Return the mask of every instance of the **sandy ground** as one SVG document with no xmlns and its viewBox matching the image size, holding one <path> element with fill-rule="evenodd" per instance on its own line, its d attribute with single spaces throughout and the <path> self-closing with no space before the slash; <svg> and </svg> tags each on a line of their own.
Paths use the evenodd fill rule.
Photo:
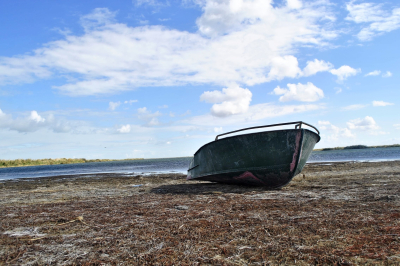
<svg viewBox="0 0 400 266">
<path fill-rule="evenodd" d="M 0 182 L 0 265 L 329 265 L 400 265 L 400 161 L 382 162 L 309 164 L 289 185 L 279 190 L 191 181 L 186 181 L 184 175 L 176 174 L 141 176 L 114 174 L 102 174 L 75 176 L 68 176 Z"/>
</svg>

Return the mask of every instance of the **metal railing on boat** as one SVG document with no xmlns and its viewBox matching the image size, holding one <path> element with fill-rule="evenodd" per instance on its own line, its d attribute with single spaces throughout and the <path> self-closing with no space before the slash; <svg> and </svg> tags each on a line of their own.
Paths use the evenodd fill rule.
<svg viewBox="0 0 400 266">
<path fill-rule="evenodd" d="M 276 124 L 260 126 L 246 128 L 229 132 L 217 135 L 215 139 L 216 140 L 218 140 L 218 137 L 234 133 L 247 130 L 263 128 L 269 127 L 280 126 L 295 124 L 295 129 L 301 129 L 301 127 L 303 124 L 312 128 L 317 131 L 318 135 L 320 135 L 320 134 L 319 130 L 315 127 L 307 123 L 300 121 L 296 121 L 298 122 L 292 122 Z"/>
</svg>

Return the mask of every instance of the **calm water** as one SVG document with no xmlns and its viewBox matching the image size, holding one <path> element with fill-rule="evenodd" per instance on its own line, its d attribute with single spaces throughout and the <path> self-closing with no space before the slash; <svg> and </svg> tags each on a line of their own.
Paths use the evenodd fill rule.
<svg viewBox="0 0 400 266">
<path fill-rule="evenodd" d="M 400 147 L 394 147 L 392 148 L 380 148 L 358 149 L 339 150 L 323 151 L 313 151 L 307 162 L 309 163 L 316 162 L 327 162 L 350 161 L 381 161 L 396 160 L 400 160 Z"/>
<path fill-rule="evenodd" d="M 170 172 L 186 173 L 191 157 L 183 158 L 147 159 L 144 160 L 104 162 L 61 165 L 37 166 L 6 168 L 0 168 L 0 180 L 14 179 L 19 178 L 28 178 L 52 176 L 99 173 L 125 173 L 129 174 L 158 173 L 172 173 Z M 382 148 L 350 150 L 314 151 L 310 157 L 307 163 L 320 162 L 355 161 L 373 161 L 400 160 L 400 147 L 394 148 Z"/>
</svg>

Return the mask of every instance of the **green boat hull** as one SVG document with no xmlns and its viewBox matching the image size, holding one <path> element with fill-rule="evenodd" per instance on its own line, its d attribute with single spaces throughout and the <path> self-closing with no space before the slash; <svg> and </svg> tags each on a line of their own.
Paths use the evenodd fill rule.
<svg viewBox="0 0 400 266">
<path fill-rule="evenodd" d="M 189 167 L 187 180 L 202 180 L 223 183 L 262 186 L 273 188 L 279 188 L 289 183 L 295 175 L 299 174 L 302 170 L 315 145 L 320 139 L 319 135 L 307 129 L 300 128 L 294 129 L 270 131 L 240 135 L 225 138 L 211 142 L 201 147 L 194 155 Z"/>
</svg>

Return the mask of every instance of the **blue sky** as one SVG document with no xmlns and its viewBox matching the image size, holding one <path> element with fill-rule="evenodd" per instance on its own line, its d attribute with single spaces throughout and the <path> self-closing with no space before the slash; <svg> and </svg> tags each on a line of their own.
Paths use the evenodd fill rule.
<svg viewBox="0 0 400 266">
<path fill-rule="evenodd" d="M 399 91 L 400 77 L 400 54 L 399 50 L 400 30 L 400 2 L 389 1 L 221 0 L 160 1 L 156 0 L 122 1 L 17 1 L 0 2 L 0 159 L 30 158 L 152 158 L 190 156 L 202 145 L 214 139 L 217 134 L 246 127 L 294 121 L 304 121 L 320 129 L 322 138 L 315 148 L 333 147 L 359 144 L 370 145 L 383 145 L 400 143 Z"/>
</svg>

